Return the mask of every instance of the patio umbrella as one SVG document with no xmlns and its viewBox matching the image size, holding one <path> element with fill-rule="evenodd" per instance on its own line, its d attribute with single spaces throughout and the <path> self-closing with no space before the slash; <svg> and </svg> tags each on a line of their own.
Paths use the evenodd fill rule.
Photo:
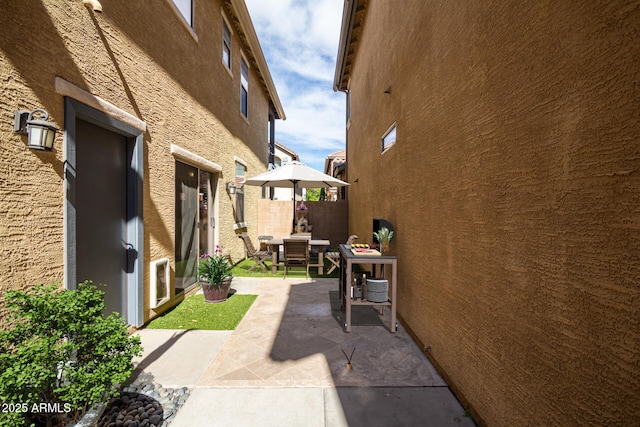
<svg viewBox="0 0 640 427">
<path fill-rule="evenodd" d="M 282 166 L 267 172 L 258 175 L 245 181 L 245 184 L 250 185 L 266 187 L 277 187 L 294 188 L 293 206 L 294 224 L 295 222 L 295 190 L 298 188 L 318 188 L 323 187 L 327 188 L 336 187 L 341 187 L 349 185 L 348 183 L 318 171 L 297 161 L 292 161 Z"/>
</svg>

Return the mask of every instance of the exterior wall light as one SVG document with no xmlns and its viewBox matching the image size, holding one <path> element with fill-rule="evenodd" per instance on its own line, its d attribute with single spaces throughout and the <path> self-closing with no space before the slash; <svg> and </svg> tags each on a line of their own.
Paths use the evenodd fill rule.
<svg viewBox="0 0 640 427">
<path fill-rule="evenodd" d="M 101 3 L 97 0 L 83 0 L 83 4 L 88 8 L 89 8 L 95 12 L 99 13 L 103 12 Z"/>
<path fill-rule="evenodd" d="M 226 183 L 226 189 L 229 195 L 234 195 L 236 192 L 236 188 L 234 183 L 230 181 Z"/>
<path fill-rule="evenodd" d="M 15 112 L 14 121 L 14 131 L 23 135 L 28 135 L 28 143 L 27 147 L 32 149 L 52 151 L 56 133 L 59 129 L 47 120 L 49 116 L 48 112 L 42 109 L 36 109 L 30 112 L 19 110 Z M 36 114 L 40 118 L 36 118 Z"/>
</svg>

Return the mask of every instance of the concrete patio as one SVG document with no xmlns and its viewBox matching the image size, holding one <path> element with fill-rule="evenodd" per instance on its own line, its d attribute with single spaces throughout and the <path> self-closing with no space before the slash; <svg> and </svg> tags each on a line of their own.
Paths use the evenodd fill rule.
<svg viewBox="0 0 640 427">
<path fill-rule="evenodd" d="M 166 387 L 190 387 L 192 393 L 170 426 L 244 426 L 253 424 L 263 426 L 387 426 L 391 425 L 470 426 L 474 424 L 433 367 L 400 325 L 396 334 L 389 332 L 389 309 L 382 316 L 372 307 L 354 308 L 352 333 L 344 333 L 336 279 L 263 279 L 235 278 L 232 287 L 239 293 L 260 295 L 235 331 L 199 331 L 139 330 L 145 352 L 134 375 L 146 377 Z M 346 368 L 347 358 L 353 351 L 352 370 Z"/>
</svg>

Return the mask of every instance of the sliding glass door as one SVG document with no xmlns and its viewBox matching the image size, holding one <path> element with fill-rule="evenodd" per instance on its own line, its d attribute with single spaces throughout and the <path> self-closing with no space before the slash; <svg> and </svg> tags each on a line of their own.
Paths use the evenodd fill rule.
<svg viewBox="0 0 640 427">
<path fill-rule="evenodd" d="M 214 193 L 213 189 L 216 188 L 214 174 L 206 171 L 200 170 L 199 175 L 200 179 L 199 184 L 199 237 L 200 241 L 199 252 L 200 257 L 206 253 L 214 254 L 214 238 L 215 218 L 213 208 Z"/>
<path fill-rule="evenodd" d="M 175 186 L 175 286 L 177 295 L 197 282 L 197 267 L 199 258 L 202 254 L 213 252 L 215 218 L 212 207 L 215 195 L 214 188 L 216 188 L 214 174 L 181 162 L 176 162 Z"/>
</svg>

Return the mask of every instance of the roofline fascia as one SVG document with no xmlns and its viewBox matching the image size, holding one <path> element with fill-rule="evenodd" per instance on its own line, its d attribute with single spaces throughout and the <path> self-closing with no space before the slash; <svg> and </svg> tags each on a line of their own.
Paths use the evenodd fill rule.
<svg viewBox="0 0 640 427">
<path fill-rule="evenodd" d="M 264 80 L 278 119 L 286 120 L 286 116 L 273 81 L 253 24 L 244 0 L 231 0 L 230 2 L 235 11 L 239 21 L 247 38 L 249 44 Z"/>
<path fill-rule="evenodd" d="M 336 63 L 336 68 L 334 76 L 334 83 L 333 88 L 334 92 L 341 91 L 346 91 L 346 88 L 342 89 L 340 85 L 344 72 L 345 65 L 347 57 L 349 41 L 351 37 L 357 4 L 357 0 L 344 0 L 344 4 L 341 28 L 341 32 L 339 41 L 338 52 Z"/>
<path fill-rule="evenodd" d="M 281 151 L 286 153 L 296 160 L 299 160 L 299 156 L 297 152 L 291 148 L 287 146 L 286 146 L 278 141 L 275 141 L 275 146 L 279 148 L 280 150 Z"/>
</svg>

